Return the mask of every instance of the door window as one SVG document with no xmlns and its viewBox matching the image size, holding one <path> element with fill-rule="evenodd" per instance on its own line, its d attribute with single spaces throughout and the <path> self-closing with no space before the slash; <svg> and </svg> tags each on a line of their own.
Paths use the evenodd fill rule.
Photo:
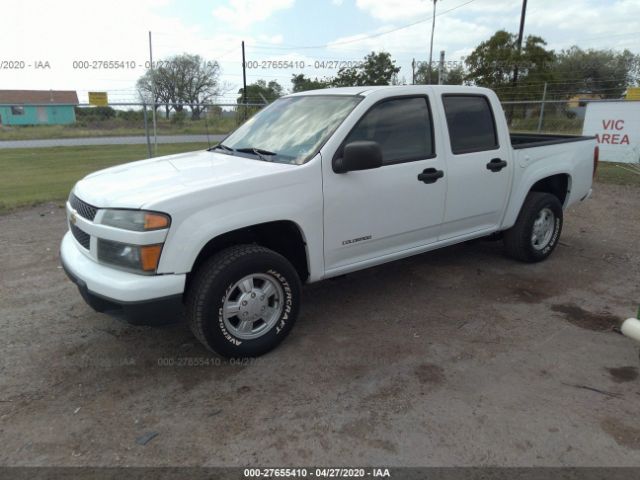
<svg viewBox="0 0 640 480">
<path fill-rule="evenodd" d="M 477 95 L 444 95 L 443 100 L 452 152 L 458 154 L 492 150 L 499 148 L 494 117 L 488 100 L 485 96 Z"/>
<path fill-rule="evenodd" d="M 425 97 L 414 97 L 410 98 L 400 98 L 384 101 L 371 108 L 363 117 L 347 137 L 344 144 L 356 141 L 376 141 L 382 149 L 383 161 L 385 165 L 431 158 L 434 156 L 433 130 L 429 106 Z"/>
</svg>

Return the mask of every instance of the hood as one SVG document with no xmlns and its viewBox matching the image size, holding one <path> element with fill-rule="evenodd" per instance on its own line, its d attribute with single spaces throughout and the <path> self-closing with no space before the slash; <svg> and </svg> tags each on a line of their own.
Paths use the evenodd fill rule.
<svg viewBox="0 0 640 480">
<path fill-rule="evenodd" d="M 87 203 L 102 208 L 139 208 L 175 195 L 179 195 L 192 191 L 243 181 L 257 177 L 268 175 L 298 167 L 294 165 L 277 163 L 207 151 L 197 151 L 124 164 L 92 173 L 77 183 L 74 189 L 74 194 Z"/>
</svg>

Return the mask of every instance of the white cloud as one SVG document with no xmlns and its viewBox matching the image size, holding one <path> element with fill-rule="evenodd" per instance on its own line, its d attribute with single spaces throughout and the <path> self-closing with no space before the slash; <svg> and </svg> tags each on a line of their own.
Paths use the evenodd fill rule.
<svg viewBox="0 0 640 480">
<path fill-rule="evenodd" d="M 303 59 L 308 66 L 303 70 L 255 70 L 248 72 L 250 82 L 260 78 L 277 79 L 286 87 L 293 73 L 304 73 L 308 76 L 332 76 L 335 70 L 319 71 L 309 67 L 316 60 L 359 60 L 370 51 L 388 50 L 402 68 L 400 75 L 410 79 L 412 57 L 423 61 L 428 57 L 430 21 L 371 38 L 372 34 L 382 33 L 431 16 L 431 0 L 356 0 L 359 12 L 348 31 L 340 37 L 325 18 L 309 18 L 309 13 L 301 8 L 297 18 L 301 22 L 323 22 L 323 38 L 335 38 L 326 49 L 287 50 L 288 44 L 299 45 L 325 43 L 314 38 L 291 38 L 289 30 L 272 15 L 293 5 L 294 0 L 224 0 L 217 22 L 205 21 L 194 23 L 181 17 L 179 0 L 111 0 L 108 9 L 102 0 L 67 0 L 55 3 L 48 0 L 21 0 L 3 5 L 3 36 L 12 40 L 3 44 L 3 59 L 50 62 L 51 70 L 2 70 L 1 89 L 77 89 L 83 102 L 88 90 L 108 90 L 112 101 L 135 100 L 135 83 L 145 68 L 111 70 L 73 69 L 73 60 L 131 60 L 143 64 L 148 58 L 148 30 L 153 32 L 154 59 L 158 59 L 184 52 L 195 53 L 220 62 L 224 80 L 237 86 L 241 84 L 240 42 L 245 39 L 248 59 Z M 606 3 L 595 0 L 575 0 L 571 3 L 552 0 L 538 0 L 529 3 L 525 33 L 541 35 L 556 50 L 576 44 L 584 48 L 628 48 L 637 53 L 640 49 L 637 39 L 640 28 L 637 0 L 612 0 Z M 448 60 L 457 60 L 500 28 L 517 32 L 521 4 L 519 0 L 477 0 L 436 18 L 434 58 L 444 49 Z M 463 4 L 469 0 L 444 0 L 436 5 L 439 13 Z M 368 31 L 357 28 L 359 19 L 376 20 Z M 325 1 L 328 18 L 337 12 Z M 235 29 L 248 23 L 252 28 Z M 261 20 L 263 25 L 252 25 Z"/>
<path fill-rule="evenodd" d="M 574 44 L 594 48 L 630 48 L 638 52 L 638 44 L 632 36 L 640 31 L 640 17 L 638 17 L 638 0 L 613 0 L 606 2 L 594 0 L 575 0 L 571 2 L 559 2 L 555 0 L 538 0 L 529 4 L 526 17 L 525 34 L 533 34 L 541 36 L 547 40 L 551 48 L 564 48 Z M 517 33 L 519 23 L 521 2 L 513 0 L 475 0 L 470 3 L 466 0 L 454 0 L 437 2 L 436 37 L 446 44 L 449 39 L 461 35 L 460 39 L 470 40 L 478 36 L 467 30 L 447 31 L 445 19 L 456 18 L 465 22 L 468 30 L 495 32 L 498 28 Z M 368 14 L 373 18 L 387 23 L 396 22 L 403 24 L 422 19 L 429 19 L 432 13 L 433 5 L 432 0 L 356 0 L 357 7 Z M 468 50 L 475 47 L 475 43 L 464 46 Z M 425 21 L 423 29 L 427 30 L 430 23 Z M 448 50 L 457 46 L 446 45 Z M 379 40 L 368 44 L 381 44 Z"/>
<path fill-rule="evenodd" d="M 396 30 L 393 25 L 381 27 L 374 31 L 339 38 L 329 44 L 329 50 L 347 52 L 357 49 L 366 51 L 377 50 L 385 50 L 394 53 L 411 53 L 418 58 L 427 57 L 430 32 L 430 28 L 425 28 L 424 24 L 418 24 L 413 26 Z M 444 49 L 451 51 L 457 49 L 464 48 L 468 45 L 475 45 L 492 34 L 492 29 L 453 17 L 442 17 L 436 21 L 436 33 L 434 39 L 434 52 Z"/>
<path fill-rule="evenodd" d="M 387 21 L 419 19 L 432 16 L 433 10 L 433 2 L 430 0 L 356 0 L 356 6 L 366 12 L 376 19 Z M 436 6 L 436 14 L 438 15 L 443 12 L 461 6 L 460 11 L 490 13 L 500 13 L 513 8 L 515 3 L 511 0 L 495 0 L 490 3 L 485 0 L 481 2 L 476 0 L 468 5 L 464 5 L 468 0 L 459 0 L 454 3 L 449 1 L 445 2 L 439 1 Z"/>
<path fill-rule="evenodd" d="M 244 29 L 255 23 L 263 21 L 273 15 L 276 11 L 291 8 L 294 4 L 295 0 L 229 0 L 228 6 L 217 7 L 213 11 L 213 15 L 220 20 L 228 23 L 235 28 L 239 30 Z"/>
<path fill-rule="evenodd" d="M 206 30 L 175 17 L 165 8 L 173 6 L 171 0 L 111 0 L 108 9 L 101 0 L 67 0 L 63 3 L 53 3 L 48 0 L 25 0 L 7 3 L 3 10 L 3 34 L 14 40 L 3 45 L 3 57 L 33 63 L 37 61 L 48 61 L 52 68 L 45 70 L 3 70 L 0 89 L 52 89 L 77 90 L 81 102 L 87 102 L 87 91 L 108 91 L 110 102 L 137 101 L 135 82 L 145 71 L 145 63 L 149 58 L 148 31 L 152 31 L 154 61 L 185 52 L 198 54 L 209 60 L 218 60 L 222 66 L 223 80 L 238 85 L 241 80 L 240 42 L 244 39 L 249 44 L 256 41 L 254 36 L 243 33 L 222 33 L 215 29 Z M 136 68 L 114 69 L 74 68 L 74 61 L 94 61 L 121 60 L 138 64 Z M 279 34 L 260 41 L 274 44 L 283 41 Z"/>
<path fill-rule="evenodd" d="M 638 48 L 637 38 L 640 34 L 640 19 L 637 14 L 639 6 L 637 0 L 620 0 L 608 3 L 583 0 L 575 0 L 570 3 L 544 1 L 527 15 L 527 33 L 534 33 L 540 35 L 548 41 L 551 48 L 560 49 L 575 44 L 583 48 L 630 48 L 637 52 Z"/>
<path fill-rule="evenodd" d="M 548 41 L 548 48 L 558 50 L 576 44 L 584 48 L 608 48 L 619 49 L 628 48 L 637 53 L 640 49 L 637 40 L 640 25 L 637 0 L 614 0 L 606 3 L 595 0 L 575 0 L 571 2 L 559 2 L 555 0 L 538 0 L 529 4 L 525 27 L 525 35 L 533 34 L 541 36 Z M 429 39 L 431 22 L 428 20 L 406 28 L 394 29 L 431 17 L 433 5 L 432 0 L 356 0 L 357 8 L 385 24 L 375 29 L 338 38 L 329 44 L 329 50 L 354 57 L 372 50 L 384 50 L 390 52 L 402 68 L 401 75 L 410 76 L 412 57 L 423 60 L 428 57 Z M 434 44 L 434 59 L 438 58 L 439 50 L 445 50 L 447 60 L 458 60 L 467 55 L 482 41 L 487 39 L 500 28 L 516 33 L 519 25 L 521 1 L 511 0 L 477 0 L 467 4 L 465 0 L 454 0 L 438 2 Z"/>
<path fill-rule="evenodd" d="M 357 0 L 356 5 L 359 9 L 363 10 L 375 18 L 387 21 L 391 21 L 401 19 L 420 17 L 424 16 L 430 13 L 432 9 L 432 2 L 423 0 Z"/>
<path fill-rule="evenodd" d="M 343 0 L 332 0 L 332 4 L 337 6 L 341 6 L 343 4 Z"/>
</svg>

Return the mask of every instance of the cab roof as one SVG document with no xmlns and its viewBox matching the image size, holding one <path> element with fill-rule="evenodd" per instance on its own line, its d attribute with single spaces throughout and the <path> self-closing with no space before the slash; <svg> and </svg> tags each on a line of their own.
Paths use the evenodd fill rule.
<svg viewBox="0 0 640 480">
<path fill-rule="evenodd" d="M 347 95 L 351 96 L 355 95 L 366 96 L 374 92 L 383 90 L 406 89 L 409 87 L 413 90 L 420 90 L 456 92 L 471 90 L 485 90 L 487 89 L 476 87 L 452 85 L 385 85 L 381 86 L 368 86 L 346 87 L 338 87 L 304 91 L 291 94 L 286 96 L 332 95 Z"/>
</svg>

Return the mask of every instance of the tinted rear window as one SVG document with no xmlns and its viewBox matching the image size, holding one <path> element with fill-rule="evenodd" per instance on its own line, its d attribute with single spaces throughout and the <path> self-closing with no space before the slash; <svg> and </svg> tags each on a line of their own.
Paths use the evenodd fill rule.
<svg viewBox="0 0 640 480">
<path fill-rule="evenodd" d="M 499 145 L 496 133 L 495 120 L 488 99 L 483 96 L 457 95 L 444 95 L 443 101 L 449 133 L 452 151 L 455 154 L 497 149 Z"/>
</svg>

